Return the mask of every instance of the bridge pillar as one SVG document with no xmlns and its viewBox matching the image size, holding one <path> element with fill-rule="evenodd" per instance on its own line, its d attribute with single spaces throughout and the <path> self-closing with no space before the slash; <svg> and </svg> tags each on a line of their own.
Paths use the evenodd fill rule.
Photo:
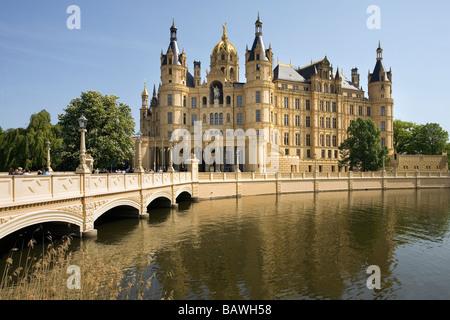
<svg viewBox="0 0 450 320">
<path fill-rule="evenodd" d="M 92 230 L 85 231 L 81 233 L 82 238 L 93 238 L 97 237 L 97 230 L 95 229 L 90 229 Z"/>
</svg>

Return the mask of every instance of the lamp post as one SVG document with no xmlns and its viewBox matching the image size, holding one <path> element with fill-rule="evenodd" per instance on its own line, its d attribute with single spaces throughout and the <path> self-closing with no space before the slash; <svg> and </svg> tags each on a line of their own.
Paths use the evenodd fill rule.
<svg viewBox="0 0 450 320">
<path fill-rule="evenodd" d="M 50 155 L 51 145 L 50 141 L 48 141 L 46 142 L 47 148 L 47 159 L 46 168 L 48 168 L 48 172 L 53 172 L 52 167 L 51 169 L 51 164 Z"/>
<path fill-rule="evenodd" d="M 169 155 L 168 153 L 169 159 L 169 168 L 166 170 L 169 172 L 173 172 L 175 171 L 173 167 L 173 157 L 172 153 L 173 149 L 173 142 L 171 138 L 169 142 L 170 144 L 170 145 L 168 149 Z"/>
<path fill-rule="evenodd" d="M 137 162 L 137 167 L 135 170 L 136 173 L 143 173 L 144 171 L 143 167 L 142 166 L 142 158 L 141 149 L 142 141 L 141 136 L 142 138 L 142 133 L 139 131 L 137 134 L 138 147 L 137 154 L 137 158 L 138 164 Z"/>
<path fill-rule="evenodd" d="M 90 171 L 86 164 L 86 157 L 85 136 L 86 131 L 87 133 L 86 126 L 87 120 L 83 115 L 78 119 L 79 123 L 79 128 L 80 126 L 79 132 L 81 133 L 80 150 L 80 163 L 77 169 L 76 168 L 76 173 L 81 174 L 88 174 L 91 172 Z"/>
</svg>

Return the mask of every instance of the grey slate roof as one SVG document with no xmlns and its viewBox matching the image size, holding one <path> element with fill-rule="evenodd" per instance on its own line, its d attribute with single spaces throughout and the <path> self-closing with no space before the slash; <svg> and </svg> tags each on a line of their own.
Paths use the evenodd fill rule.
<svg viewBox="0 0 450 320">
<path fill-rule="evenodd" d="M 282 80 L 289 81 L 306 83 L 307 82 L 305 78 L 301 75 L 300 76 L 299 72 L 290 66 L 286 66 L 284 65 L 278 64 L 276 68 L 274 70 L 274 81 L 277 80 Z"/>
<path fill-rule="evenodd" d="M 260 60 L 267 61 L 268 59 L 267 54 L 266 56 L 266 51 L 262 35 L 256 35 L 249 55 L 248 61 L 252 61 L 256 60 L 256 55 L 255 51 L 258 43 L 261 49 L 262 55 L 260 55 Z"/>
</svg>

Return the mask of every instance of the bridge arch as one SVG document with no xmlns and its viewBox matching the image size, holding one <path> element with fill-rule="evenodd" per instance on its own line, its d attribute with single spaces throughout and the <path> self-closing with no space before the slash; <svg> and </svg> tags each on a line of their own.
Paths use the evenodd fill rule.
<svg viewBox="0 0 450 320">
<path fill-rule="evenodd" d="M 17 217 L 4 224 L 0 230 L 0 239 L 1 239 L 8 235 L 20 230 L 28 227 L 32 225 L 47 223 L 65 223 L 72 224 L 78 226 L 80 231 L 82 230 L 83 226 L 83 217 L 69 212 L 50 210 L 42 211 L 35 212 Z"/>
<path fill-rule="evenodd" d="M 151 206 L 152 203 L 156 203 L 160 201 L 165 199 L 168 205 L 171 205 L 173 202 L 172 194 L 168 192 L 162 191 L 163 192 L 158 192 L 154 194 L 149 197 L 148 198 L 144 204 L 145 207 L 147 207 Z"/>
<path fill-rule="evenodd" d="M 106 204 L 101 207 L 96 211 L 93 213 L 92 218 L 93 222 L 94 222 L 100 217 L 107 212 L 115 208 L 122 207 L 131 207 L 138 210 L 138 214 L 141 214 L 141 206 L 139 202 L 130 199 L 126 199 L 122 198 L 121 199 L 117 199 L 110 202 Z"/>
</svg>

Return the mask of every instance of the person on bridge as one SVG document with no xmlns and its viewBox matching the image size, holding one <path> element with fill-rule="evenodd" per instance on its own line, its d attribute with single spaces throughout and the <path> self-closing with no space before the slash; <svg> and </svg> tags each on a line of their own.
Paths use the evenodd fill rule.
<svg viewBox="0 0 450 320">
<path fill-rule="evenodd" d="M 50 175 L 49 169 L 47 166 L 42 174 L 45 175 Z"/>
</svg>

